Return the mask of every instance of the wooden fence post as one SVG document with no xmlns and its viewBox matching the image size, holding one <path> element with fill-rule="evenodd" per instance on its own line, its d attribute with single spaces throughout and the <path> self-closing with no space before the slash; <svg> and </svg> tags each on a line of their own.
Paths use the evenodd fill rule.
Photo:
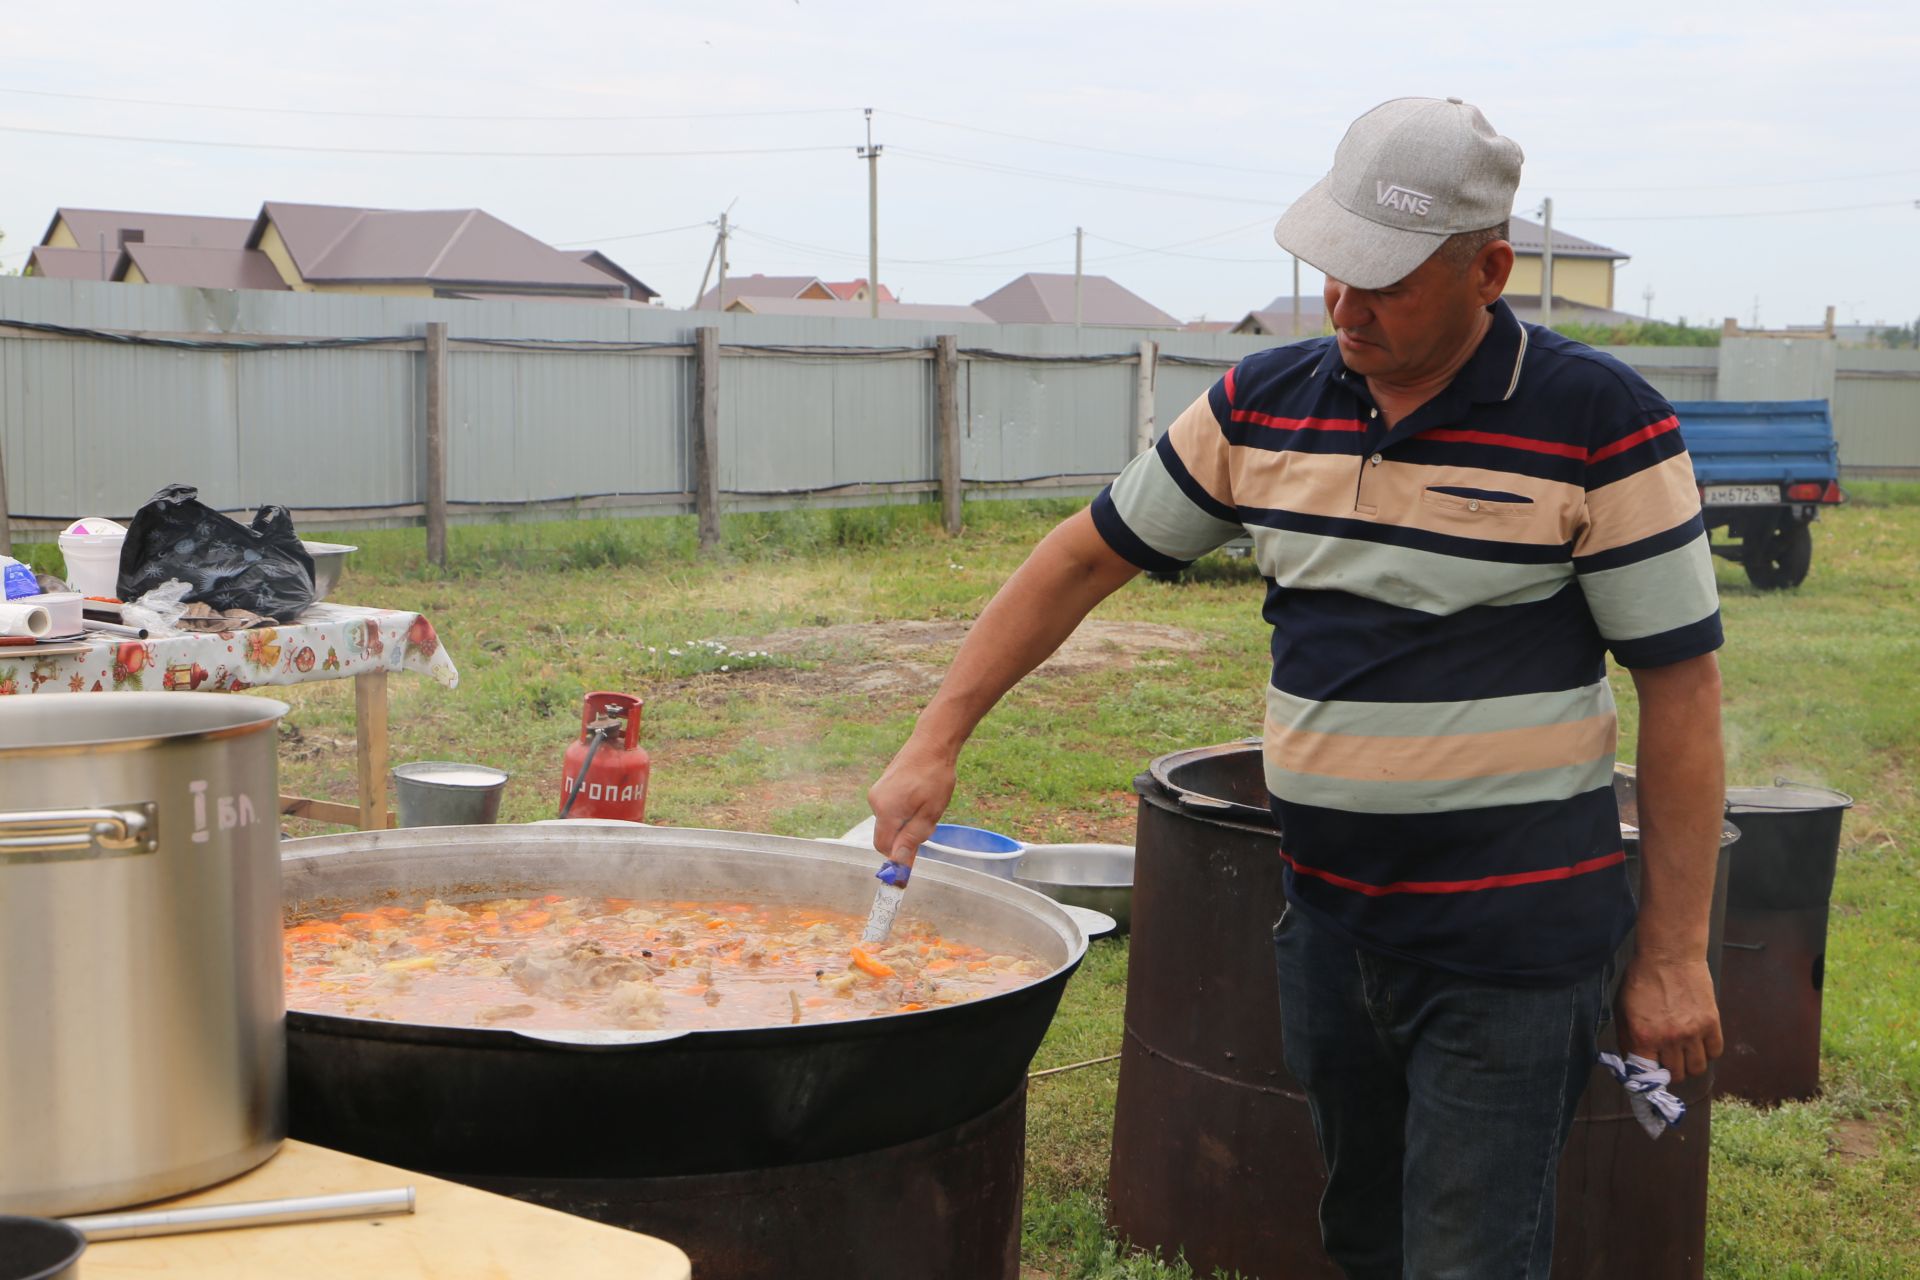
<svg viewBox="0 0 1920 1280">
<path fill-rule="evenodd" d="M 1137 455 L 1152 447 L 1154 438 L 1155 418 L 1154 392 L 1158 349 L 1158 344 L 1151 340 L 1142 340 L 1139 345 L 1135 384 L 1135 416 L 1133 436 L 1133 453 Z"/>
<path fill-rule="evenodd" d="M 449 385 L 448 327 L 446 322 L 427 322 L 424 346 L 426 381 L 425 463 L 424 494 L 427 557 L 432 564 L 443 567 L 447 564 L 447 460 L 446 447 L 450 406 Z"/>
<path fill-rule="evenodd" d="M 944 529 L 950 535 L 958 535 L 963 528 L 962 438 L 959 425 L 958 359 L 957 338 L 953 335 L 939 335 L 936 339 L 935 359 L 938 471 Z"/>
<path fill-rule="evenodd" d="M 720 544 L 719 495 L 717 478 L 719 409 L 719 334 L 716 326 L 702 326 L 695 329 L 694 391 L 691 422 L 691 456 L 700 548 L 703 552 L 716 550 Z"/>
</svg>

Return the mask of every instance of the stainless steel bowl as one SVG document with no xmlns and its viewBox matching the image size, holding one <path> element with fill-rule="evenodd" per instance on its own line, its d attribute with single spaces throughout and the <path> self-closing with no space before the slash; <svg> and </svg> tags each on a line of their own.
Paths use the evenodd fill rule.
<svg viewBox="0 0 1920 1280">
<path fill-rule="evenodd" d="M 359 548 L 353 545 L 319 542 L 302 539 L 302 544 L 314 561 L 315 602 L 326 600 L 341 576 L 348 556 Z"/>
<path fill-rule="evenodd" d="M 1014 866 L 1013 880 L 1065 904 L 1092 909 L 1113 917 L 1119 934 L 1129 933 L 1135 850 L 1132 846 L 1112 844 L 1030 844 Z"/>
</svg>

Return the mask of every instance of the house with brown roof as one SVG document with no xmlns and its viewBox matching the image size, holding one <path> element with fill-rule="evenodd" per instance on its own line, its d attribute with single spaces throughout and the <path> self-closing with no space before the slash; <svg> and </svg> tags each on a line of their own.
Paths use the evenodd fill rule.
<svg viewBox="0 0 1920 1280">
<path fill-rule="evenodd" d="M 839 299 L 763 297 L 747 296 L 732 299 L 725 310 L 731 313 L 804 317 L 865 319 L 872 317 L 872 304 L 865 299 Z M 963 305 L 929 304 L 912 304 L 883 300 L 878 303 L 878 319 L 912 319 L 940 323 L 994 324 L 993 318 L 975 307 Z"/>
<path fill-rule="evenodd" d="M 863 278 L 842 282 L 827 282 L 816 276 L 772 276 L 756 273 L 745 276 L 729 276 L 724 283 L 725 294 L 722 300 L 719 285 L 707 290 L 694 305 L 695 310 L 735 310 L 734 303 L 743 299 L 757 302 L 764 299 L 867 302 L 871 295 L 867 280 Z M 879 300 L 882 304 L 898 303 L 899 298 L 882 283 L 879 287 Z"/>
<path fill-rule="evenodd" d="M 541 299 L 642 306 L 658 294 L 598 250 L 558 250 L 481 210 L 396 210 L 268 202 L 252 220 L 61 208 L 29 260 L 28 273 L 58 277 L 218 288 L 364 293 L 427 297 Z"/>
<path fill-rule="evenodd" d="M 398 210 L 267 202 L 254 221 L 246 245 L 266 255 L 291 290 L 433 297 L 513 296 L 591 301 L 617 299 L 644 303 L 655 291 L 633 298 L 632 286 L 579 255 L 558 250 L 479 209 Z"/>
<path fill-rule="evenodd" d="M 264 253 L 253 249 L 212 248 L 131 242 L 123 248 L 109 279 L 120 282 L 212 288 L 286 291 L 290 288 Z"/>
<path fill-rule="evenodd" d="M 1294 295 L 1279 295 L 1264 307 L 1250 312 L 1240 321 L 1232 326 L 1232 332 L 1241 334 L 1268 335 L 1286 338 L 1319 336 L 1327 330 L 1323 298 L 1318 295 L 1300 295 L 1298 329 L 1295 333 Z"/>
<path fill-rule="evenodd" d="M 1555 228 L 1553 239 L 1553 285 L 1555 298 L 1610 312 L 1615 305 L 1614 284 L 1617 267 L 1630 260 L 1628 254 Z M 1511 305 L 1524 297 L 1538 298 L 1541 291 L 1545 245 L 1545 226 L 1516 216 L 1509 219 L 1509 241 L 1515 249 L 1515 264 L 1505 292 Z"/>
<path fill-rule="evenodd" d="M 41 241 L 30 256 L 23 274 L 65 279 L 111 280 L 127 244 L 152 244 L 218 250 L 241 250 L 252 225 L 251 219 L 62 207 L 56 210 Z"/>
<path fill-rule="evenodd" d="M 1072 324 L 1076 323 L 1074 274 L 1027 273 L 972 305 L 1001 323 L 1042 324 Z M 1104 275 L 1082 275 L 1078 318 L 1083 325 L 1133 328 L 1180 329 L 1181 322 Z"/>
</svg>

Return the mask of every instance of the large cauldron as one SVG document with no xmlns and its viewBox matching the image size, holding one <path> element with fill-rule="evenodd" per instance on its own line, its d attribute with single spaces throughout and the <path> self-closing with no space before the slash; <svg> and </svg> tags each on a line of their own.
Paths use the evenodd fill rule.
<svg viewBox="0 0 1920 1280">
<path fill-rule="evenodd" d="M 1017 1260 L 1021 1096 L 1026 1070 L 1087 944 L 1071 918 L 1048 898 L 1002 879 L 921 861 L 904 909 L 972 942 L 1036 953 L 1051 971 L 1026 987 L 974 1002 L 861 1021 L 683 1032 L 525 1032 L 424 1026 L 288 1011 L 291 1132 L 297 1137 L 388 1162 L 503 1190 L 625 1226 L 656 1229 L 730 1275 L 1013 1275 Z M 296 912 L 389 898 L 557 891 L 648 898 L 797 902 L 863 914 L 872 897 L 875 854 L 831 843 L 680 828 L 493 827 L 405 829 L 293 841 L 285 845 L 286 904 Z M 743 1234 L 767 1229 L 764 1206 L 848 1182 L 849 1169 L 873 1169 L 871 1214 L 824 1210 L 811 1235 L 740 1253 Z M 859 1258 L 862 1231 L 901 1213 L 894 1188 L 914 1181 L 902 1165 L 917 1166 L 929 1211 L 907 1243 L 926 1256 Z M 960 1129 L 993 1114 L 998 1180 L 972 1169 L 969 1187 L 952 1186 L 929 1153 L 972 1139 Z M 682 1211 L 691 1204 L 728 1205 L 729 1219 L 688 1225 Z M 755 1196 L 739 1196 L 740 1174 L 754 1173 Z"/>
</svg>

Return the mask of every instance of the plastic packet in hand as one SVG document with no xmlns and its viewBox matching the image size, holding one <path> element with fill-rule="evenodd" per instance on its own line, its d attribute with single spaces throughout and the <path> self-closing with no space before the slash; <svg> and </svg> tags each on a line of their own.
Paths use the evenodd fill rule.
<svg viewBox="0 0 1920 1280">
<path fill-rule="evenodd" d="M 170 579 L 139 598 L 122 606 L 122 620 L 125 625 L 144 629 L 155 635 L 170 633 L 178 630 L 178 624 L 187 607 L 187 598 L 194 590 L 188 583 L 175 579 Z"/>
</svg>

